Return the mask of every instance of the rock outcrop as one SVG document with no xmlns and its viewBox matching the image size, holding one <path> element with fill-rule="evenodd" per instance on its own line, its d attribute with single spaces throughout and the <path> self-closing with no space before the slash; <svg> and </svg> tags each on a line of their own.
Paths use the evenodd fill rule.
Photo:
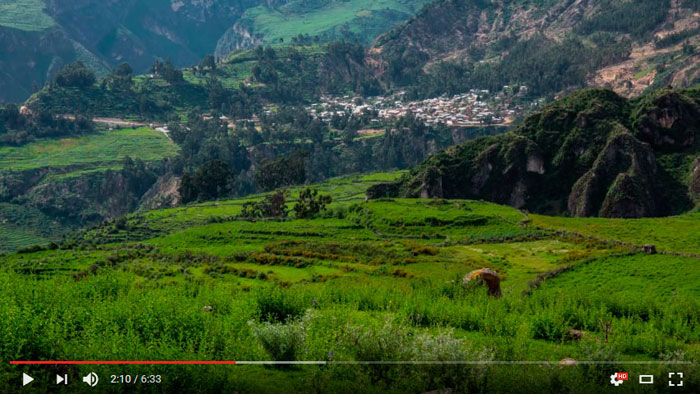
<svg viewBox="0 0 700 394">
<path fill-rule="evenodd" d="M 493 137 L 486 137 L 465 143 L 434 155 L 396 183 L 371 188 L 367 198 L 393 197 L 482 199 L 542 213 L 625 218 L 636 218 L 680 213 L 692 206 L 691 199 L 700 200 L 700 159 L 688 164 L 683 157 L 700 155 L 698 98 L 700 89 L 680 91 L 665 89 L 631 102 L 606 89 L 590 89 L 581 91 L 553 103 L 527 118 L 522 124 L 509 133 Z M 683 175 L 687 166 L 692 167 L 690 177 Z"/>
<path fill-rule="evenodd" d="M 691 147 L 696 143 L 700 129 L 700 108 L 691 98 L 674 91 L 662 91 L 661 94 L 653 94 L 643 99 L 636 110 L 638 111 L 634 124 L 637 131 L 637 137 L 657 148 L 669 150 L 680 150 Z"/>
<path fill-rule="evenodd" d="M 568 200 L 568 208 L 570 213 L 576 216 L 633 217 L 655 216 L 656 212 L 653 195 L 651 195 L 652 185 L 651 179 L 656 175 L 657 169 L 654 153 L 648 145 L 641 142 L 628 133 L 622 133 L 611 137 L 590 170 L 579 179 L 574 186 Z"/>
</svg>

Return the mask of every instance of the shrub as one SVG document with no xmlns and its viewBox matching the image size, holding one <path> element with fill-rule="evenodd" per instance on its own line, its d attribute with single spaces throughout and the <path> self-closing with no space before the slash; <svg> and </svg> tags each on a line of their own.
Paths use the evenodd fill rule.
<svg viewBox="0 0 700 394">
<path fill-rule="evenodd" d="M 313 190 L 307 187 L 300 193 L 298 203 L 293 207 L 297 218 L 302 219 L 309 219 L 315 217 L 326 209 L 326 205 L 332 203 L 332 197 L 329 195 L 319 195 L 317 190 Z"/>
<path fill-rule="evenodd" d="M 248 202 L 243 205 L 240 217 L 251 219 L 258 218 L 282 218 L 287 217 L 286 199 L 288 195 L 288 191 L 277 191 L 260 201 L 254 202 Z"/>
<path fill-rule="evenodd" d="M 556 341 L 561 341 L 568 331 L 567 324 L 561 316 L 551 311 L 544 311 L 533 316 L 532 321 L 532 326 L 533 338 L 538 339 L 544 339 Z"/>
<path fill-rule="evenodd" d="M 264 349 L 274 361 L 296 361 L 301 350 L 303 349 L 306 342 L 307 328 L 309 321 L 312 317 L 312 313 L 308 313 L 302 318 L 285 323 L 287 324 L 265 322 L 261 324 L 257 324 L 252 321 L 248 323 L 253 327 L 254 334 L 261 343 Z"/>
<path fill-rule="evenodd" d="M 302 315 L 305 309 L 304 305 L 293 298 L 289 292 L 283 292 L 279 287 L 266 287 L 259 290 L 256 295 L 257 307 L 258 314 L 261 320 L 271 322 L 284 322 Z"/>
</svg>

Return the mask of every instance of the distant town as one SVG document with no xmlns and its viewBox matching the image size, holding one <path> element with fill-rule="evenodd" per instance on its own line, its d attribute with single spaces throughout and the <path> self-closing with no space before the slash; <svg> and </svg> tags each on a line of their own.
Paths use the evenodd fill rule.
<svg viewBox="0 0 700 394">
<path fill-rule="evenodd" d="M 404 101 L 405 91 L 388 96 L 367 97 L 343 96 L 322 96 L 321 102 L 306 106 L 307 111 L 314 117 L 329 123 L 336 116 L 370 116 L 370 123 L 378 126 L 392 121 L 411 113 L 418 119 L 422 120 L 428 126 L 442 124 L 452 127 L 474 127 L 488 125 L 509 125 L 517 118 L 542 105 L 544 100 L 540 100 L 527 104 L 522 99 L 529 89 L 525 86 L 513 87 L 505 86 L 501 92 L 493 94 L 486 90 L 473 89 L 466 93 L 450 97 L 446 96 L 416 101 Z"/>
</svg>

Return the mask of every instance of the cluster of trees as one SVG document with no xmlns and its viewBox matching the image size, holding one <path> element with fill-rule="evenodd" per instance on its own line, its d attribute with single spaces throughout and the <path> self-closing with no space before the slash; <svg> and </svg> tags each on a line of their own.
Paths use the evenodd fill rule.
<svg viewBox="0 0 700 394">
<path fill-rule="evenodd" d="M 289 211 L 287 205 L 289 194 L 287 190 L 279 190 L 258 201 L 248 202 L 243 205 L 242 210 L 239 216 L 248 219 L 277 218 L 284 218 L 288 217 Z M 301 219 L 312 219 L 325 211 L 328 204 L 332 203 L 332 196 L 319 194 L 318 190 L 307 187 L 300 192 L 299 199 L 292 209 L 295 213 L 296 218 Z"/>
<path fill-rule="evenodd" d="M 73 120 L 58 117 L 47 111 L 38 110 L 21 113 L 19 108 L 15 104 L 10 104 L 4 107 L 0 107 L 0 145 L 8 145 L 17 146 L 25 144 L 39 138 L 53 138 L 84 134 L 94 132 L 94 126 L 91 119 L 83 115 L 79 115 Z"/>
<path fill-rule="evenodd" d="M 181 70 L 174 66 L 169 58 L 164 62 L 159 60 L 155 60 L 153 65 L 151 69 L 154 75 L 161 77 L 166 81 L 171 84 L 179 84 L 184 82 L 183 74 Z"/>
<path fill-rule="evenodd" d="M 199 201 L 203 201 L 215 199 L 229 195 L 232 181 L 232 172 L 230 167 L 224 162 L 220 160 L 213 160 L 202 165 L 193 173 L 186 172 L 183 176 L 180 188 L 181 197 L 183 202 Z"/>
<path fill-rule="evenodd" d="M 335 119 L 344 129 L 332 129 L 326 124 L 314 119 L 300 107 L 281 106 L 274 114 L 262 116 L 257 128 L 252 122 L 239 122 L 232 128 L 216 119 L 202 120 L 202 113 L 191 113 L 186 124 L 171 124 L 171 135 L 182 151 L 173 166 L 175 172 L 183 175 L 181 194 L 185 202 L 246 195 L 255 192 L 269 191 L 290 186 L 321 181 L 330 177 L 351 173 L 393 169 L 404 169 L 415 165 L 439 150 L 475 137 L 500 132 L 497 128 L 479 128 L 451 129 L 445 126 L 428 127 L 421 121 L 410 115 L 399 120 L 381 136 L 372 138 L 352 138 L 364 121 L 360 118 Z"/>
<path fill-rule="evenodd" d="M 131 91 L 133 84 L 133 68 L 127 63 L 121 63 L 101 82 L 106 85 L 111 89 L 126 91 Z"/>
<path fill-rule="evenodd" d="M 96 81 L 96 77 L 93 71 L 78 60 L 77 62 L 71 63 L 67 65 L 61 70 L 57 74 L 54 80 L 57 85 L 66 88 L 85 88 L 94 85 Z"/>
</svg>

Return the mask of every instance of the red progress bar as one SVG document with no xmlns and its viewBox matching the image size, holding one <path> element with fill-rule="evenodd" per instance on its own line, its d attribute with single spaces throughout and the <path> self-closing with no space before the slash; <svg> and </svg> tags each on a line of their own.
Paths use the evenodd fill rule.
<svg viewBox="0 0 700 394">
<path fill-rule="evenodd" d="M 136 364 L 143 365 L 221 365 L 233 365 L 237 363 L 234 361 L 10 361 L 10 364 L 17 365 L 132 365 Z"/>
</svg>

